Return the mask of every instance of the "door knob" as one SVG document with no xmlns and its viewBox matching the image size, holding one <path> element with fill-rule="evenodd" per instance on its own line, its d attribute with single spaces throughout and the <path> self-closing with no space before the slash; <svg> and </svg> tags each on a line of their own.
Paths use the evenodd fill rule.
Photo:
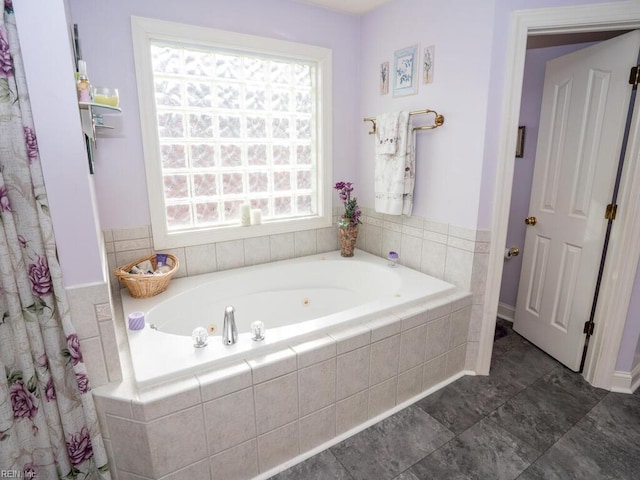
<svg viewBox="0 0 640 480">
<path fill-rule="evenodd" d="M 537 219 L 535 216 L 532 216 L 525 218 L 525 224 L 532 226 L 536 225 L 537 221 Z"/>
</svg>

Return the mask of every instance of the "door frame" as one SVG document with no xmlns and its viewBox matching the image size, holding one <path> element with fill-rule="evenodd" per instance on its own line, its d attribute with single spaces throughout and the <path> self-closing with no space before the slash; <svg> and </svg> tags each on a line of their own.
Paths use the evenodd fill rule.
<svg viewBox="0 0 640 480">
<path fill-rule="evenodd" d="M 619 2 L 613 3 L 512 11 L 510 20 L 505 69 L 505 79 L 492 219 L 492 236 L 476 372 L 482 375 L 489 372 L 502 275 L 504 247 L 506 240 L 513 179 L 515 150 L 523 81 L 527 37 L 537 35 L 635 29 L 640 28 L 640 2 Z M 640 204 L 640 113 L 636 110 L 631 130 L 618 200 L 618 216 L 612 232 L 595 319 L 596 329 L 590 341 L 583 375 L 588 382 L 597 387 L 611 389 L 613 385 L 615 368 L 640 254 L 640 220 L 635 208 L 624 208 Z"/>
</svg>

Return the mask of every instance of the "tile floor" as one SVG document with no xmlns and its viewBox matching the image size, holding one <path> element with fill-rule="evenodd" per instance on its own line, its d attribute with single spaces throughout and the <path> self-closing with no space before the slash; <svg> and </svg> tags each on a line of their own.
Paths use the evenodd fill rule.
<svg viewBox="0 0 640 480">
<path fill-rule="evenodd" d="M 640 389 L 633 395 L 618 394 L 591 387 L 581 376 L 570 371 L 511 330 L 510 323 L 498 320 L 490 376 L 466 376 L 390 417 L 272 478 L 279 480 L 311 480 L 315 479 L 364 480 L 392 479 L 396 480 L 513 479 L 525 480 L 612 479 L 619 480 L 640 478 Z"/>
</svg>

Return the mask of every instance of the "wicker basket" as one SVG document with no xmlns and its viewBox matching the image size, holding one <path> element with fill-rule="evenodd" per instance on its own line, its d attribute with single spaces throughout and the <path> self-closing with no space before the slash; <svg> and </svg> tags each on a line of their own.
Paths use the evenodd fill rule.
<svg viewBox="0 0 640 480">
<path fill-rule="evenodd" d="M 122 266 L 118 267 L 114 270 L 114 274 L 119 280 L 128 290 L 133 298 L 150 298 L 166 290 L 173 275 L 177 270 L 179 266 L 179 261 L 173 254 L 167 254 L 167 265 L 172 266 L 169 272 L 151 275 L 133 274 L 129 273 L 132 268 L 136 265 L 147 260 L 150 260 L 155 271 L 157 264 L 156 255 L 153 254 L 146 257 L 141 258 Z"/>
</svg>

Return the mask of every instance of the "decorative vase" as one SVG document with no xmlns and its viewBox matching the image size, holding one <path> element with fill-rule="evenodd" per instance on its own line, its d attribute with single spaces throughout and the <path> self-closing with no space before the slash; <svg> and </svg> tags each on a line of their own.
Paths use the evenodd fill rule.
<svg viewBox="0 0 640 480">
<path fill-rule="evenodd" d="M 346 257 L 352 257 L 354 254 L 354 250 L 358 233 L 358 225 L 354 226 L 348 226 L 344 227 L 340 226 L 338 229 L 338 232 L 341 250 L 341 256 Z"/>
</svg>

